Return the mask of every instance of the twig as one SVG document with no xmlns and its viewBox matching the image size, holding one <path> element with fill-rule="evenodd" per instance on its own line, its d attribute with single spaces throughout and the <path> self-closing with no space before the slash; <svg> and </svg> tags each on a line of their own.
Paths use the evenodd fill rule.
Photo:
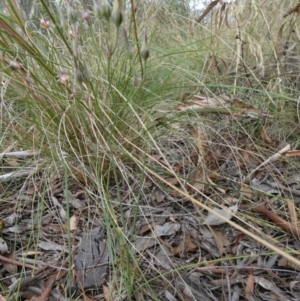
<svg viewBox="0 0 300 301">
<path fill-rule="evenodd" d="M 281 228 L 285 230 L 287 232 L 292 233 L 296 237 L 300 238 L 300 228 L 299 228 L 283 219 L 280 217 L 274 212 L 264 207 L 260 206 L 256 206 L 252 207 L 251 205 L 240 205 L 239 208 L 243 210 L 259 213 L 264 215 L 270 219 L 272 221 Z"/>
<path fill-rule="evenodd" d="M 6 257 L 2 255 L 0 255 L 0 261 L 9 263 L 14 264 L 18 266 L 25 267 L 31 269 L 36 270 L 39 268 L 32 265 L 21 262 L 11 258 Z"/>
<path fill-rule="evenodd" d="M 215 6 L 220 2 L 220 0 L 216 0 L 212 2 L 211 2 L 205 10 L 195 21 L 197 24 L 201 22 L 205 17 L 213 8 Z"/>
<path fill-rule="evenodd" d="M 242 183 L 246 184 L 250 184 L 251 180 L 255 177 L 256 173 L 263 167 L 270 163 L 277 161 L 283 154 L 290 150 L 290 145 L 288 144 L 278 152 L 266 160 L 252 171 L 248 176 L 246 176 L 242 182 Z"/>
<path fill-rule="evenodd" d="M 295 13 L 299 15 L 300 11 L 300 3 L 298 3 L 298 4 L 286 12 L 283 16 L 283 18 L 284 18 L 293 13 Z"/>
</svg>

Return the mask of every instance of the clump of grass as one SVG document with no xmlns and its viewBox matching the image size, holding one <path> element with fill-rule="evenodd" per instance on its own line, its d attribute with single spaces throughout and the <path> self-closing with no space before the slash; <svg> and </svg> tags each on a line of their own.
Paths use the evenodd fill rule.
<svg viewBox="0 0 300 301">
<path fill-rule="evenodd" d="M 124 27 L 124 39 L 120 34 L 120 27 L 123 22 L 123 5 L 121 1 L 115 1 L 112 11 L 107 1 L 101 2 L 95 1 L 94 16 L 85 11 L 81 12 L 82 7 L 76 7 L 68 0 L 64 6 L 57 6 L 58 15 L 54 15 L 42 1 L 48 16 L 40 19 L 40 31 L 30 32 L 19 11 L 13 7 L 13 3 L 9 1 L 6 8 L 11 16 L 3 15 L 1 45 L 3 52 L 3 70 L 27 106 L 26 116 L 40 135 L 34 143 L 43 150 L 55 149 L 57 154 L 67 153 L 70 158 L 76 158 L 85 165 L 98 169 L 105 178 L 109 178 L 110 163 L 116 160 L 125 164 L 129 161 L 132 148 L 128 142 L 139 145 L 146 145 L 145 138 L 150 119 L 145 112 L 155 105 L 146 101 L 143 87 L 145 78 L 144 67 L 134 55 Z M 140 41 L 136 40 L 135 48 L 139 48 Z M 141 53 L 149 52 L 149 47 Z M 137 83 L 135 79 L 141 78 Z"/>
<path fill-rule="evenodd" d="M 29 21 L 25 21 L 13 0 L 8 0 L 6 6 L 6 13 L 2 14 L 0 23 L 1 33 L 0 46 L 3 53 L 1 60 L 1 73 L 10 82 L 5 96 L 17 98 L 12 104 L 12 114 L 6 114 L 2 121 L 4 127 L 16 121 L 17 125 L 12 132 L 18 143 L 18 147 L 40 150 L 42 156 L 52 162 L 50 166 L 56 170 L 67 189 L 69 178 L 75 178 L 83 184 L 93 202 L 89 205 L 101 208 L 107 231 L 107 240 L 114 275 L 111 279 L 111 285 L 120 296 L 124 293 L 124 287 L 129 300 L 134 294 L 135 284 L 140 281 L 146 282 L 140 270 L 137 257 L 131 250 L 130 243 L 125 234 L 127 224 L 122 202 L 121 183 L 129 187 L 134 180 L 140 186 L 138 195 L 134 195 L 134 207 L 138 208 L 145 178 L 145 160 L 148 150 L 155 148 L 159 151 L 153 136 L 160 133 L 159 126 L 163 123 L 154 120 L 155 107 L 171 95 L 169 88 L 176 82 L 176 77 L 172 77 L 174 66 L 170 65 L 165 68 L 161 63 L 169 54 L 160 55 L 151 62 L 149 33 L 146 24 L 135 19 L 134 9 L 130 21 L 124 14 L 123 1 L 115 0 L 112 9 L 107 1 L 94 1 L 94 12 L 85 11 L 80 4 L 67 1 L 61 6 L 57 4 L 56 12 L 51 11 L 43 0 L 41 2 L 46 13 L 40 16 L 40 30 L 32 29 Z M 45 210 L 44 199 L 38 205 L 37 222 L 41 222 Z M 111 200 L 111 190 L 113 186 L 119 204 L 119 210 Z M 70 205 L 67 197 L 63 197 L 67 207 L 67 218 L 70 219 Z M 69 230 L 68 246 L 71 251 L 71 235 Z M 135 209 L 134 219 L 139 210 Z M 181 89 L 179 84 L 174 90 Z M 127 30 L 128 25 L 133 25 Z"/>
</svg>

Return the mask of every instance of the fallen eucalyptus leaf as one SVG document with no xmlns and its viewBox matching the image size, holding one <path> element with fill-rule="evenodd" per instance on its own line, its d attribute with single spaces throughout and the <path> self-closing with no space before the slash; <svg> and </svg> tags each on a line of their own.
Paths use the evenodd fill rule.
<svg viewBox="0 0 300 301">
<path fill-rule="evenodd" d="M 230 220 L 235 213 L 236 213 L 238 208 L 237 203 L 236 205 L 229 207 L 226 209 L 213 208 L 213 211 L 217 213 Z M 209 213 L 203 224 L 214 226 L 212 225 L 220 225 L 226 223 L 212 212 L 209 212 Z"/>
<path fill-rule="evenodd" d="M 8 248 L 7 244 L 4 239 L 0 237 L 0 252 L 1 254 L 6 253 L 8 252 Z"/>
<path fill-rule="evenodd" d="M 179 224 L 176 224 L 168 222 L 163 225 L 155 225 L 155 233 L 156 237 L 164 236 L 168 236 L 172 235 L 181 228 Z"/>
</svg>

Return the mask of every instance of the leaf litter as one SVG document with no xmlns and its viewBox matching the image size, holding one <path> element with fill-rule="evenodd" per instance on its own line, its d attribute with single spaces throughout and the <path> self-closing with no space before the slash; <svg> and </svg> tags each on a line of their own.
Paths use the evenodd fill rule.
<svg viewBox="0 0 300 301">
<path fill-rule="evenodd" d="M 132 253 L 142 258 L 139 267 L 160 300 L 221 300 L 225 294 L 229 300 L 294 300 L 300 297 L 299 266 L 272 252 L 259 243 L 220 220 L 212 211 L 208 213 L 190 203 L 186 198 L 149 176 L 143 184 L 143 194 L 137 208 L 133 196 L 140 194 L 139 181 L 130 187 L 125 183 L 121 183 L 122 210 L 126 212 L 127 226 L 122 229 L 129 239 Z M 66 192 L 62 170 L 45 167 L 42 172 L 36 167 L 42 165 L 39 152 L 29 151 L 22 153 L 12 148 L 1 156 L 15 159 L 1 162 L 7 173 L 1 176 L 1 211 L 2 228 L 0 264 L 1 284 L 13 297 L 23 295 L 29 300 L 48 298 L 64 300 L 68 297 L 63 286 L 55 286 L 56 278 L 65 281 L 69 268 L 73 274 L 72 290 L 76 296 L 83 295 L 85 300 L 103 300 L 115 295 L 112 276 L 113 263 L 106 243 L 107 235 L 102 210 L 89 195 L 90 187 L 85 186 L 86 182 L 82 174 L 78 180 L 69 177 Z M 244 133 L 233 128 L 254 119 L 259 124 L 259 118 L 271 118 L 268 114 L 224 96 L 215 99 L 197 96 L 183 105 L 188 106 L 197 105 L 206 123 L 200 126 L 193 125 L 189 140 L 170 135 L 161 143 L 164 156 L 153 151 L 148 163 L 158 169 L 171 165 L 179 177 L 163 174 L 167 180 L 178 186 L 182 178 L 190 194 L 205 202 L 204 194 L 215 202 L 208 205 L 216 212 L 245 226 L 254 232 L 280 247 L 284 247 L 297 252 L 299 246 L 297 198 L 300 194 L 299 171 L 291 158 L 297 163 L 299 154 L 290 149 L 288 143 L 281 145 L 272 138 L 269 132 L 270 124 L 261 126 L 261 143 L 267 146 L 263 151 Z M 221 110 L 223 121 L 222 129 L 209 121 L 214 107 L 224 107 L 235 113 L 228 114 Z M 120 223 L 120 204 L 117 190 L 112 186 L 110 196 Z M 135 296 L 148 296 L 149 292 L 134 285 Z M 67 222 L 68 202 L 70 218 L 69 233 Z M 193 107 L 180 109 L 191 111 Z M 132 212 L 137 212 L 134 220 Z M 70 249 L 69 238 L 73 244 Z M 210 110 L 203 110 L 207 105 Z M 75 265 L 70 267 L 70 260 Z M 126 293 L 122 298 L 126 301 Z"/>
</svg>

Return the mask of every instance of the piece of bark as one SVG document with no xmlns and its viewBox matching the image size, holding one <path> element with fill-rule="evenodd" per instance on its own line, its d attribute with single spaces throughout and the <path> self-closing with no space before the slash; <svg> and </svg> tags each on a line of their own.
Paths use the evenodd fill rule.
<svg viewBox="0 0 300 301">
<path fill-rule="evenodd" d="M 73 284 L 73 289 L 85 290 L 96 290 L 101 288 L 107 274 L 107 269 L 109 257 L 108 249 L 106 244 L 103 240 L 104 232 L 104 228 L 98 227 L 91 230 L 84 235 L 82 239 L 78 250 L 76 259 L 75 264 L 75 272 L 76 270 L 75 280 Z"/>
</svg>

